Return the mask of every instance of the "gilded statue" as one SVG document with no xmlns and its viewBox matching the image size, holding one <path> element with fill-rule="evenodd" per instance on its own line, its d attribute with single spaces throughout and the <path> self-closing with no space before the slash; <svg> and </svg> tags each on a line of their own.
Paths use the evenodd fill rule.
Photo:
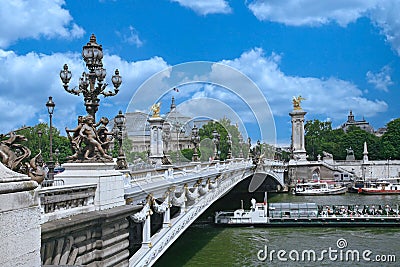
<svg viewBox="0 0 400 267">
<path fill-rule="evenodd" d="M 152 117 L 155 118 L 161 117 L 160 116 L 160 109 L 161 103 L 159 102 L 157 103 L 152 105 L 151 108 L 151 109 L 153 113 Z"/>
<path fill-rule="evenodd" d="M 300 95 L 297 97 L 293 96 L 293 99 L 292 99 L 294 110 L 302 110 L 301 106 L 300 105 L 303 100 L 307 100 Z"/>
</svg>

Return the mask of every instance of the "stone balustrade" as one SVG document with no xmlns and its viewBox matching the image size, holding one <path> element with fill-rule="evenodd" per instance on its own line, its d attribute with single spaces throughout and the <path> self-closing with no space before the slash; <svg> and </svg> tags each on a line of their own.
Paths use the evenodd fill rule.
<svg viewBox="0 0 400 267">
<path fill-rule="evenodd" d="M 139 204 L 144 201 L 149 193 L 151 193 L 157 198 L 161 197 L 164 193 L 166 188 L 173 186 L 177 186 L 179 187 L 186 183 L 190 184 L 195 183 L 197 180 L 202 179 L 206 180 L 209 178 L 214 177 L 227 170 L 238 168 L 242 168 L 250 164 L 249 162 L 241 159 L 242 160 L 233 160 L 226 162 L 216 162 L 194 163 L 177 167 L 167 166 L 162 169 L 157 169 L 138 171 L 130 173 L 130 183 L 126 184 L 125 189 L 125 198 L 128 203 L 132 203 Z"/>
<path fill-rule="evenodd" d="M 42 223 L 71 216 L 78 214 L 95 210 L 94 200 L 97 184 L 90 184 L 70 185 L 60 186 L 44 187 L 38 190 L 39 199 L 41 214 L 41 219 Z"/>
</svg>

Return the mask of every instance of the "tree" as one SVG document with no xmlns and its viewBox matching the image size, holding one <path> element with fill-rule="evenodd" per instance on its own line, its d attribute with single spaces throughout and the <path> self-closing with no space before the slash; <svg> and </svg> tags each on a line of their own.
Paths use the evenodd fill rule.
<svg viewBox="0 0 400 267">
<path fill-rule="evenodd" d="M 314 120 L 305 122 L 305 145 L 306 151 L 311 161 L 312 160 L 316 160 L 318 155 L 318 154 L 322 155 L 322 151 L 326 151 L 326 146 L 324 149 L 325 138 L 329 138 L 328 133 L 332 131 L 331 122 L 322 122 L 318 120 Z"/>
<path fill-rule="evenodd" d="M 383 158 L 387 159 L 391 158 L 392 159 L 400 159 L 400 118 L 398 118 L 391 121 L 386 125 L 387 127 L 387 131 L 383 135 L 381 138 L 382 140 L 382 154 Z"/>
<path fill-rule="evenodd" d="M 225 160 L 227 158 L 229 147 L 228 142 L 228 132 L 231 136 L 232 146 L 232 156 L 237 157 L 240 151 L 239 142 L 239 137 L 240 133 L 236 125 L 232 125 L 230 120 L 227 118 L 223 118 L 217 122 L 210 122 L 204 125 L 199 129 L 199 133 L 201 142 L 206 139 L 214 140 L 212 134 L 215 129 L 220 135 L 219 151 L 221 152 L 220 157 L 221 160 Z"/>
<path fill-rule="evenodd" d="M 49 161 L 50 141 L 49 135 L 50 131 L 49 126 L 45 123 L 40 123 L 34 126 L 24 129 L 18 132 L 20 134 L 26 137 L 27 141 L 23 142 L 22 144 L 27 147 L 31 150 L 31 158 L 39 153 L 39 144 L 41 147 L 43 161 L 45 162 Z M 70 143 L 67 137 L 60 135 L 60 131 L 54 127 L 52 128 L 53 142 L 52 146 L 53 150 L 53 160 L 56 161 L 57 159 L 54 151 L 58 148 L 59 152 L 58 160 L 60 164 L 66 162 L 66 157 L 72 155 L 70 147 Z M 42 132 L 42 136 L 40 139 L 38 134 L 39 130 Z"/>
<path fill-rule="evenodd" d="M 305 125 L 305 134 L 306 150 L 310 159 L 315 160 L 318 154 L 322 155 L 323 150 L 324 151 L 331 153 L 336 160 L 346 160 L 346 149 L 352 148 L 356 159 L 363 159 L 363 154 L 364 142 L 367 142 L 369 155 L 368 155 L 371 160 L 385 159 L 389 157 L 396 158 L 396 147 L 399 147 L 400 143 L 400 122 L 393 122 L 390 127 L 391 129 L 389 133 L 384 137 L 380 138 L 355 126 L 351 126 L 348 128 L 346 133 L 341 129 L 332 129 L 330 122 L 321 122 L 317 120 L 307 121 Z M 398 139 L 394 137 L 398 135 Z"/>
</svg>

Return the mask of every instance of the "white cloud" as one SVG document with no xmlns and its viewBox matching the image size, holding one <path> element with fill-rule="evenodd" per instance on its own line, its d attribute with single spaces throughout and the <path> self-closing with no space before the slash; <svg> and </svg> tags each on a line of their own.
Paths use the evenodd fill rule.
<svg viewBox="0 0 400 267">
<path fill-rule="evenodd" d="M 388 87 L 394 84 L 392 80 L 391 79 L 391 68 L 388 66 L 384 66 L 379 72 L 375 73 L 371 72 L 373 71 L 368 71 L 366 74 L 367 81 L 372 84 L 378 89 L 383 91 L 388 92 Z"/>
<path fill-rule="evenodd" d="M 370 17 L 375 24 L 381 29 L 381 34 L 385 35 L 386 39 L 396 51 L 400 56 L 400 22 L 399 18 L 400 8 L 400 1 L 394 0 L 381 0 L 375 8 L 370 11 Z"/>
<path fill-rule="evenodd" d="M 286 24 L 287 25 L 298 26 L 303 25 L 316 26 L 329 23 L 334 21 L 335 22 L 342 26 L 346 26 L 347 24 L 356 20 L 368 10 L 376 5 L 377 0 L 341 0 L 331 1 L 309 0 L 295 0 L 281 1 L 277 0 L 267 1 L 255 0 L 248 5 L 249 8 L 259 20 L 267 20 Z"/>
<path fill-rule="evenodd" d="M 322 79 L 311 77 L 288 76 L 281 71 L 279 67 L 280 57 L 274 54 L 268 57 L 264 55 L 263 50 L 258 48 L 244 53 L 238 58 L 233 60 L 226 60 L 221 63 L 229 65 L 241 71 L 252 79 L 262 91 L 266 98 L 275 116 L 286 116 L 292 109 L 292 105 L 291 100 L 292 96 L 301 95 L 307 99 L 302 104 L 303 108 L 313 117 L 317 115 L 323 115 L 328 116 L 333 119 L 342 120 L 346 115 L 349 109 L 351 109 L 358 114 L 362 114 L 370 118 L 380 112 L 384 112 L 387 108 L 387 104 L 383 101 L 377 100 L 370 100 L 364 97 L 362 91 L 353 83 L 335 78 Z"/>
<path fill-rule="evenodd" d="M 129 44 L 132 44 L 139 48 L 140 47 L 143 45 L 143 41 L 141 40 L 137 31 L 134 27 L 130 25 L 128 29 L 128 33 L 122 33 L 118 31 L 115 33 L 122 38 L 123 42 L 125 42 Z"/>
<path fill-rule="evenodd" d="M 3 115 L 3 119 L 0 125 L 0 133 L 8 132 L 25 124 L 34 125 L 41 121 L 48 121 L 48 116 L 45 104 L 49 96 L 53 96 L 56 106 L 54 116 L 55 126 L 63 132 L 64 126 L 75 127 L 77 114 L 85 113 L 82 95 L 78 96 L 71 95 L 64 90 L 59 75 L 62 66 L 67 63 L 73 75 L 70 84 L 70 89 L 78 85 L 78 79 L 83 71 L 87 71 L 79 53 L 55 54 L 50 55 L 31 53 L 24 55 L 18 55 L 11 51 L 0 50 L 0 110 L 8 110 Z M 125 110 L 131 97 L 141 83 L 154 73 L 168 67 L 162 58 L 156 57 L 146 60 L 134 62 L 128 62 L 117 56 L 111 56 L 106 54 L 103 61 L 107 71 L 108 90 L 112 90 L 111 77 L 114 73 L 114 69 L 118 68 L 123 80 L 120 91 L 116 96 L 108 98 L 101 97 L 99 113 L 111 117 L 117 114 L 118 110 Z M 108 109 L 111 114 L 104 114 Z"/>
<path fill-rule="evenodd" d="M 400 20 L 398 19 L 400 10 L 400 1 L 396 0 L 340 0 L 332 1 L 310 0 L 289 0 L 285 1 L 275 0 L 266 1 L 256 0 L 249 3 L 248 7 L 259 20 L 271 21 L 281 23 L 292 26 L 319 26 L 334 22 L 344 27 L 362 17 L 368 17 L 381 31 L 393 48 L 400 56 Z"/>
<path fill-rule="evenodd" d="M 193 10 L 197 13 L 201 15 L 213 14 L 218 13 L 226 14 L 232 12 L 232 10 L 228 3 L 224 0 L 195 0 L 197 1 L 189 0 L 171 0 L 172 2 L 176 2 L 180 4 L 181 6 L 189 8 Z"/>
<path fill-rule="evenodd" d="M 0 15 L 1 19 L 0 28 L 0 48 L 5 48 L 19 39 L 28 38 L 38 38 L 42 37 L 51 38 L 55 37 L 70 38 L 80 37 L 84 34 L 84 30 L 73 22 L 73 20 L 68 10 L 64 9 L 65 1 L 61 0 L 55 0 L 51 1 L 45 0 L 36 0 L 32 1 L 28 0 L 10 0 L 8 1 L 1 1 Z"/>
</svg>

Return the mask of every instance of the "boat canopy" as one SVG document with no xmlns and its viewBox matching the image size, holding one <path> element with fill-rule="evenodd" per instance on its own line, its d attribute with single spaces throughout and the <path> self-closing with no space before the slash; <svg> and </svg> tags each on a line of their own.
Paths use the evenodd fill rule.
<svg viewBox="0 0 400 267">
<path fill-rule="evenodd" d="M 313 217 L 317 216 L 318 212 L 318 207 L 316 203 L 269 203 L 269 211 L 270 217 L 304 217 Z"/>
</svg>

